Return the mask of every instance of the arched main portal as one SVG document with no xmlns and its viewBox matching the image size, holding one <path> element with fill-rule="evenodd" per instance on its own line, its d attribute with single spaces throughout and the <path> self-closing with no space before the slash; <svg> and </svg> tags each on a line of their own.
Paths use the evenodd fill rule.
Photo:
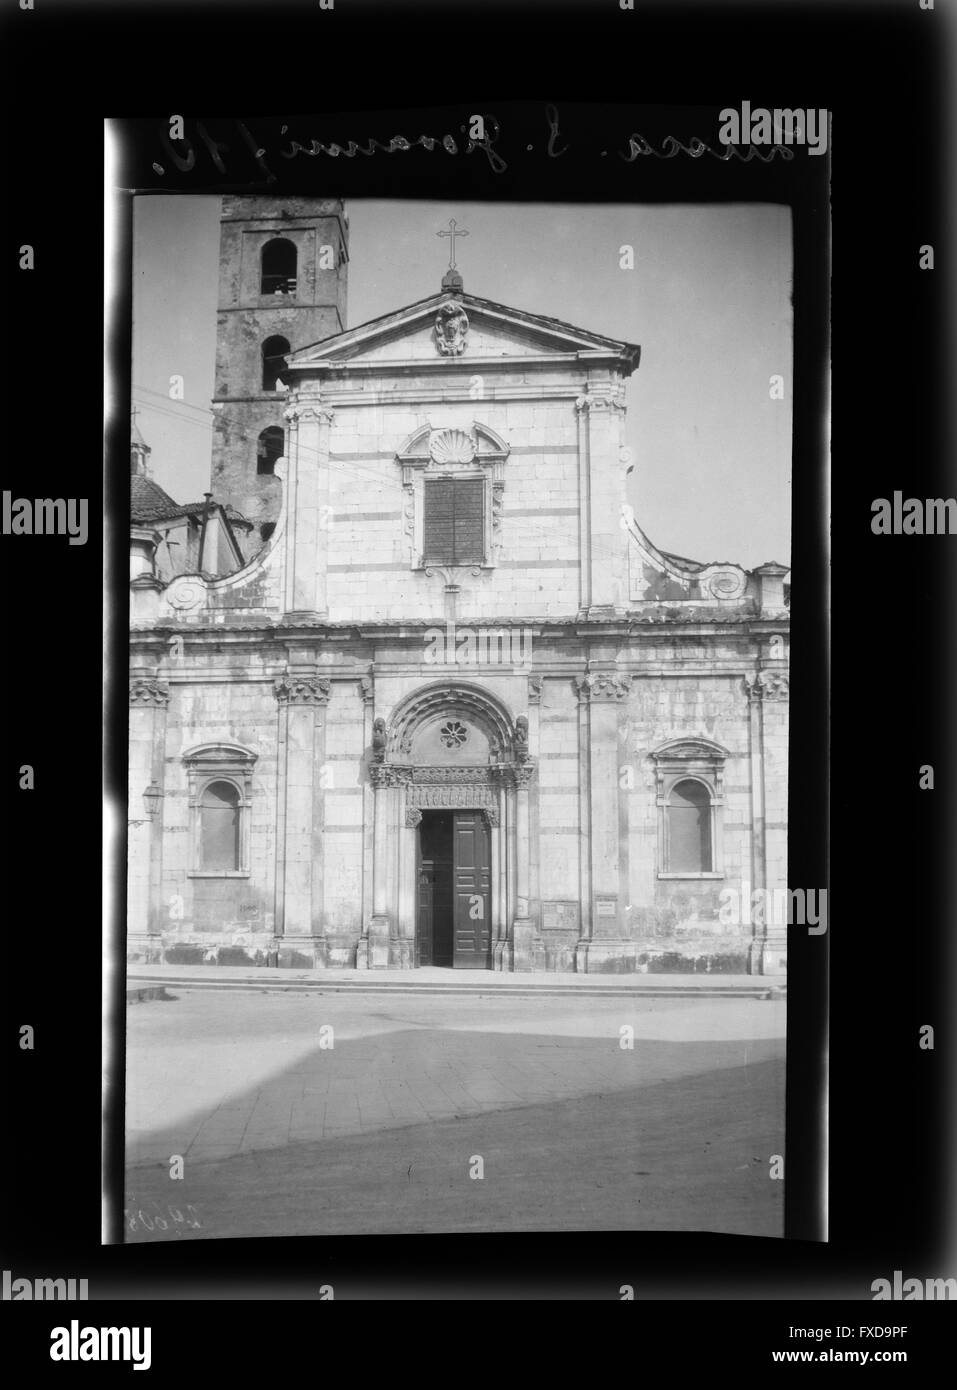
<svg viewBox="0 0 957 1390">
<path fill-rule="evenodd" d="M 534 932 L 528 918 L 528 784 L 534 770 L 528 752 L 526 716 L 513 717 L 491 692 L 470 683 L 444 681 L 417 690 L 398 703 L 390 716 L 375 719 L 370 776 L 374 790 L 373 913 L 358 952 L 357 965 L 368 967 L 437 965 L 463 969 L 513 969 L 538 965 L 537 954 L 529 944 Z"/>
</svg>

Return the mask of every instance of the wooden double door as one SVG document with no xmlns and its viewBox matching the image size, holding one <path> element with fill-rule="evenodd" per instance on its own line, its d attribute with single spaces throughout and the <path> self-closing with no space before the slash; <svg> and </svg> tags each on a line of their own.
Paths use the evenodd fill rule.
<svg viewBox="0 0 957 1390">
<path fill-rule="evenodd" d="M 417 966 L 440 966 L 462 969 L 490 969 L 491 963 L 490 833 L 485 816 L 479 811 L 423 811 L 418 833 L 416 952 Z"/>
</svg>

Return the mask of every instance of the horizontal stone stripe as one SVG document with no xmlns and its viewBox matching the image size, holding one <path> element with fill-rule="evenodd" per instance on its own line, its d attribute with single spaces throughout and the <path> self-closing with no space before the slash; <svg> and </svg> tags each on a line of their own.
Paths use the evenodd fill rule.
<svg viewBox="0 0 957 1390">
<path fill-rule="evenodd" d="M 551 508 L 505 508 L 505 517 L 534 516 L 557 516 L 562 515 L 577 516 L 579 512 L 579 507 L 555 507 Z"/>
<path fill-rule="evenodd" d="M 577 444 L 547 444 L 543 443 L 510 447 L 510 456 L 521 456 L 566 455 L 579 453 Z M 330 451 L 328 457 L 330 461 L 397 460 L 397 450 L 380 451 L 367 449 L 353 451 Z M 473 462 L 483 464 L 493 462 L 488 456 L 480 453 L 475 455 Z M 268 399 L 256 397 L 243 399 Z"/>
<path fill-rule="evenodd" d="M 539 832 L 539 837 L 544 838 L 548 836 L 561 835 L 565 835 L 578 837 L 583 833 L 580 827 L 558 826 L 541 826 Z"/>
<path fill-rule="evenodd" d="M 382 451 L 366 450 L 344 452 L 340 451 L 334 452 L 330 451 L 328 456 L 331 461 L 364 460 L 382 459 L 387 460 L 396 460 L 396 450 Z"/>
<path fill-rule="evenodd" d="M 388 521 L 401 520 L 402 516 L 401 511 L 355 512 L 333 508 L 330 517 L 330 522 L 345 521 Z"/>
<path fill-rule="evenodd" d="M 350 564 L 330 564 L 326 567 L 328 572 L 364 573 L 374 571 L 400 571 L 409 569 L 407 563 L 397 562 L 371 563 L 360 560 Z"/>
<path fill-rule="evenodd" d="M 365 827 L 363 823 L 352 825 L 329 824 L 320 828 L 322 834 L 333 834 L 346 833 L 361 837 L 364 833 Z"/>
<path fill-rule="evenodd" d="M 510 449 L 510 455 L 541 455 L 564 454 L 575 454 L 579 451 L 577 444 L 564 445 L 550 444 L 515 446 Z"/>
<path fill-rule="evenodd" d="M 514 561 L 501 561 L 497 564 L 499 569 L 505 568 L 531 570 L 550 569 L 576 569 L 580 568 L 580 562 L 573 560 L 518 560 Z"/>
</svg>

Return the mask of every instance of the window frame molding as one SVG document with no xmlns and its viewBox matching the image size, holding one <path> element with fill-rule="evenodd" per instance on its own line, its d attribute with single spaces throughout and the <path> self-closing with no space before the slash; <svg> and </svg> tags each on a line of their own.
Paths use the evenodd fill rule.
<svg viewBox="0 0 957 1390">
<path fill-rule="evenodd" d="M 724 821 L 724 769 L 730 751 L 704 737 L 685 737 L 670 740 L 651 753 L 654 763 L 658 820 L 657 878 L 661 880 L 719 880 L 725 878 L 723 843 Z M 703 786 L 708 794 L 710 811 L 711 851 L 711 870 L 674 870 L 670 868 L 670 818 L 671 796 L 675 786 L 684 781 L 694 781 Z"/>
<path fill-rule="evenodd" d="M 240 745 L 221 743 L 196 745 L 181 756 L 186 771 L 189 815 L 189 861 L 186 878 L 211 879 L 250 878 L 250 854 L 251 813 L 253 801 L 253 770 L 259 755 Z M 201 803 L 206 789 L 215 782 L 225 782 L 235 788 L 239 796 L 237 807 L 239 814 L 239 868 L 230 870 L 203 869 L 202 864 L 202 826 Z"/>
<path fill-rule="evenodd" d="M 505 466 L 510 450 L 505 441 L 492 429 L 477 420 L 467 428 L 451 425 L 436 429 L 427 423 L 413 432 L 396 456 L 396 462 L 402 469 L 404 546 L 410 569 L 416 572 L 470 570 L 475 574 L 496 568 L 500 549 L 505 482 Z M 483 514 L 483 559 L 453 564 L 427 560 L 425 554 L 425 483 L 427 479 L 479 479 L 484 481 Z"/>
</svg>

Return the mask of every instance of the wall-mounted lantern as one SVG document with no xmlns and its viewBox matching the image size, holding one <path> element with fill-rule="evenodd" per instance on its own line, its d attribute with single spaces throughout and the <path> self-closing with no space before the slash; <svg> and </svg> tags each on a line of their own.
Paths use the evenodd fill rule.
<svg viewBox="0 0 957 1390">
<path fill-rule="evenodd" d="M 151 820 L 155 819 L 157 813 L 164 793 L 154 779 L 144 792 L 143 795 L 144 804 L 147 816 Z"/>
</svg>

